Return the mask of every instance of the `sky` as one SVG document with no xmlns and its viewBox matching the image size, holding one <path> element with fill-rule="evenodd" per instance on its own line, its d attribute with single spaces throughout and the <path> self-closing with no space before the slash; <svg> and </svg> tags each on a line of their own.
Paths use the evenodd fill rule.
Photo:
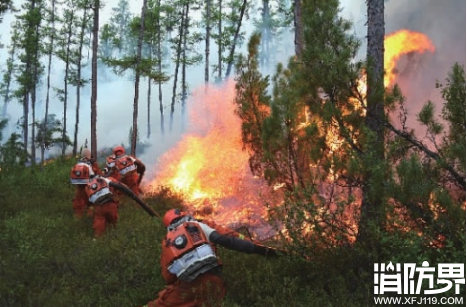
<svg viewBox="0 0 467 307">
<path fill-rule="evenodd" d="M 458 60 L 465 68 L 466 48 L 466 2 L 462 0 L 412 0 L 408 1 L 390 0 L 385 2 L 385 22 L 387 34 L 403 28 L 424 33 L 432 40 L 436 50 L 434 54 L 424 55 L 414 59 L 402 61 L 400 69 L 401 75 L 398 81 L 406 97 L 409 108 L 409 116 L 413 119 L 416 113 L 427 100 L 433 100 L 439 109 L 441 102 L 439 92 L 435 87 L 436 80 L 444 81 L 454 62 Z M 98 142 L 100 146 L 111 146 L 128 142 L 128 135 L 132 120 L 134 85 L 130 79 L 118 78 L 109 73 L 104 82 L 99 83 L 98 104 Z M 359 56 L 365 57 L 366 16 L 366 0 L 341 0 L 342 16 L 354 23 L 353 33 L 363 41 Z M 166 130 L 166 134 L 153 133 L 153 137 L 148 143 L 152 145 L 148 155 L 155 158 L 173 145 L 183 132 L 184 126 L 178 109 L 173 131 Z M 140 90 L 140 136 L 146 135 L 146 89 L 143 85 Z M 9 25 L 13 19 L 11 14 L 7 13 L 0 27 L 0 39 L 3 44 L 9 44 Z M 112 7 L 117 5 L 118 0 L 107 0 L 101 15 L 100 25 L 105 24 L 109 19 Z M 80 129 L 80 146 L 86 138 L 90 143 L 86 112 L 84 112 Z M 189 73 L 194 88 L 203 82 L 202 74 L 203 66 Z M 160 119 L 156 100 L 154 102 L 151 113 L 153 127 L 158 127 Z M 142 1 L 130 0 L 130 10 L 136 15 L 141 13 Z M 21 109 L 17 108 L 9 108 L 10 121 L 13 125 L 21 115 Z M 74 108 L 70 107 L 68 115 L 70 136 L 73 130 Z M 82 100 L 82 109 L 89 109 L 89 88 Z M 6 60 L 6 49 L 0 49 L 0 68 L 3 68 Z M 290 54 L 283 52 L 278 60 L 286 63 Z M 293 37 L 288 37 L 289 42 L 284 42 L 284 46 L 289 46 L 289 53 L 293 44 Z M 170 101 L 171 82 L 170 87 L 166 88 L 164 95 Z M 15 5 L 19 6 L 22 1 L 14 0 Z M 166 107 L 166 123 L 168 123 L 168 111 Z M 56 68 L 57 77 L 61 72 Z M 61 114 L 59 108 L 55 112 Z M 244 45 L 240 50 L 246 50 Z M 156 94 L 155 87 L 152 94 Z"/>
</svg>

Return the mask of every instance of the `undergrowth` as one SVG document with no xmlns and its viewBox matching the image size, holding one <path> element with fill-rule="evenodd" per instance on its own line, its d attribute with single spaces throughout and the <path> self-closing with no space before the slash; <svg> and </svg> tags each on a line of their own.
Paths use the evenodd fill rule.
<svg viewBox="0 0 467 307">
<path fill-rule="evenodd" d="M 0 173 L 0 306 L 38 306 L 42 307 L 71 306 L 81 307 L 140 306 L 155 298 L 164 285 L 160 270 L 160 245 L 165 232 L 160 219 L 151 217 L 130 199 L 124 197 L 119 208 L 119 219 L 115 229 L 109 229 L 103 237 L 94 242 L 91 217 L 86 216 L 78 220 L 73 217 L 71 203 L 75 189 L 68 181 L 69 172 L 75 159 L 59 159 L 43 167 L 39 166 L 20 168 Z M 360 270 L 362 258 L 359 253 L 345 248 L 314 254 L 311 261 L 286 255 L 273 259 L 240 253 L 220 248 L 220 256 L 224 265 L 224 278 L 228 289 L 223 307 L 300 306 L 373 306 L 372 275 Z M 161 215 L 169 208 L 180 205 L 180 200 L 167 189 L 160 188 L 158 192 L 145 198 L 145 202 Z"/>
</svg>

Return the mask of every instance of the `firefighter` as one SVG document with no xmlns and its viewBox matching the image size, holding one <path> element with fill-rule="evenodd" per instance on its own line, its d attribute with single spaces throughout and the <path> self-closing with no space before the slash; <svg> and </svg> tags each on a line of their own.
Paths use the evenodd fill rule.
<svg viewBox="0 0 467 307">
<path fill-rule="evenodd" d="M 119 181 L 120 181 L 121 177 L 120 173 L 119 172 L 116 167 L 116 158 L 115 154 L 112 154 L 107 157 L 106 158 L 106 168 L 104 169 L 104 173 L 106 177 L 111 177 Z"/>
<path fill-rule="evenodd" d="M 137 195 L 142 195 L 142 191 L 140 188 L 140 184 L 143 178 L 146 168 L 144 164 L 138 159 L 132 156 L 126 154 L 123 146 L 116 146 L 113 151 L 115 158 L 115 167 L 118 171 L 120 175 L 120 181 L 126 185 Z"/>
<path fill-rule="evenodd" d="M 120 191 L 127 195 L 143 206 L 146 206 L 127 186 L 111 177 L 106 177 L 97 175 L 91 178 L 85 187 L 85 191 L 88 198 L 88 204 L 90 207 L 94 207 L 94 219 L 93 221 L 94 237 L 97 238 L 103 235 L 108 225 L 115 227 L 118 219 L 118 199 L 115 192 Z"/>
<path fill-rule="evenodd" d="M 222 277 L 222 264 L 217 256 L 216 244 L 220 245 L 226 248 L 246 253 L 273 257 L 277 255 L 276 250 L 259 244 L 249 240 L 245 240 L 242 235 L 225 227 L 218 225 L 211 221 L 197 221 L 190 215 L 177 209 L 171 209 L 164 214 L 163 223 L 167 230 L 167 234 L 162 243 L 161 268 L 163 277 L 167 285 L 158 295 L 157 299 L 146 304 L 145 307 L 159 307 L 170 306 L 174 307 L 221 306 L 226 291 Z"/>
<path fill-rule="evenodd" d="M 85 187 L 89 180 L 92 176 L 102 174 L 102 172 L 99 167 L 97 163 L 91 156 L 91 152 L 88 148 L 83 149 L 81 154 L 81 158 L 73 167 L 70 173 L 70 183 L 76 186 L 75 195 L 72 201 L 72 206 L 75 218 L 79 219 L 83 216 L 87 209 L 88 198 L 85 191 Z"/>
</svg>

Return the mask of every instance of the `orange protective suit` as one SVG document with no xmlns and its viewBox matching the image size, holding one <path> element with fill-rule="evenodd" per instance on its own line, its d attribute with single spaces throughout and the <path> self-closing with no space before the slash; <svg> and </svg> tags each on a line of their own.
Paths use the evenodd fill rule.
<svg viewBox="0 0 467 307">
<path fill-rule="evenodd" d="M 73 183 L 73 179 L 72 182 L 76 187 L 74 198 L 72 200 L 72 207 L 74 215 L 78 219 L 82 217 L 87 210 L 88 204 L 88 197 L 85 190 L 86 184 L 79 184 Z M 96 161 L 89 158 L 83 157 L 79 161 L 72 170 L 73 171 L 76 166 L 82 164 L 86 165 L 89 169 L 88 173 L 86 176 L 86 181 L 90 179 L 90 176 L 101 175 L 102 173 Z"/>
<path fill-rule="evenodd" d="M 94 207 L 94 215 L 93 222 L 94 236 L 99 237 L 103 235 L 108 225 L 115 227 L 118 219 L 118 201 L 115 197 L 114 187 L 110 186 L 110 182 L 115 182 L 113 178 L 105 178 L 100 176 L 96 176 L 89 181 L 85 188 L 86 194 L 88 198 L 88 203 Z"/>
<path fill-rule="evenodd" d="M 222 263 L 218 257 L 217 262 L 214 267 L 203 273 L 201 273 L 191 281 L 185 281 L 180 279 L 169 270 L 174 267 L 178 257 L 174 257 L 174 250 L 173 245 L 177 246 L 180 242 L 176 240 L 171 240 L 169 235 L 170 231 L 175 231 L 171 228 L 174 222 L 168 227 L 168 234 L 164 239 L 162 243 L 161 266 L 162 275 L 167 284 L 165 288 L 159 292 L 156 300 L 148 302 L 145 306 L 150 307 L 212 307 L 221 306 L 226 290 L 222 276 Z M 273 251 L 268 251 L 266 247 L 260 247 L 248 240 L 243 240 L 243 235 L 228 228 L 218 225 L 212 221 L 197 221 L 187 215 L 182 213 L 181 218 L 189 217 L 188 221 L 179 219 L 175 227 L 184 227 L 189 228 L 191 224 L 195 221 L 201 226 L 215 255 L 217 256 L 216 244 L 235 250 L 247 253 L 254 253 L 266 256 L 269 252 L 269 256 L 273 256 Z M 166 219 L 164 216 L 164 223 L 167 227 Z M 181 255 L 192 255 L 185 253 Z M 184 248 L 189 245 L 183 245 Z M 188 263 L 183 260 L 184 264 Z M 170 209 L 166 214 L 170 213 Z"/>
<path fill-rule="evenodd" d="M 96 237 L 101 237 L 105 232 L 107 226 L 115 227 L 117 223 L 118 217 L 118 205 L 116 201 L 110 201 L 102 205 L 95 206 L 93 223 L 94 235 Z"/>
<path fill-rule="evenodd" d="M 116 157 L 115 162 L 115 167 L 119 172 L 120 176 L 119 180 L 127 186 L 137 195 L 141 195 L 142 191 L 140 188 L 140 184 L 145 172 L 145 165 L 138 159 L 134 157 L 129 155 L 124 154 Z"/>
<path fill-rule="evenodd" d="M 72 201 L 72 207 L 75 218 L 81 218 L 87 210 L 88 202 L 88 198 L 86 193 L 85 190 L 86 185 L 76 185 L 76 188 L 74 197 Z"/>
<path fill-rule="evenodd" d="M 88 204 L 94 207 L 94 215 L 93 228 L 95 237 L 99 237 L 103 235 L 108 225 L 115 227 L 118 220 L 118 199 L 115 192 L 119 191 L 127 195 L 137 202 L 142 206 L 148 210 L 152 210 L 125 185 L 111 177 L 104 177 L 99 175 L 92 178 L 85 187 L 86 194 L 88 198 Z"/>
</svg>

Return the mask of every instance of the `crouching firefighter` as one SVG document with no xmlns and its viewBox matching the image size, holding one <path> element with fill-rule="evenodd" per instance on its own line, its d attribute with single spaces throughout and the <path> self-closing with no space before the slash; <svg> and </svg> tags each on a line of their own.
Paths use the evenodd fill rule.
<svg viewBox="0 0 467 307">
<path fill-rule="evenodd" d="M 94 218 L 93 222 L 94 236 L 99 237 L 103 235 L 108 225 L 115 227 L 118 219 L 118 199 L 115 192 L 120 191 L 133 199 L 150 214 L 154 216 L 156 213 L 149 207 L 124 184 L 119 182 L 112 177 L 94 176 L 89 181 L 86 186 L 85 190 L 88 197 L 89 204 L 88 205 L 94 209 Z"/>
<path fill-rule="evenodd" d="M 216 244 L 220 245 L 226 248 L 246 253 L 267 256 L 277 256 L 276 251 L 272 248 L 256 244 L 251 241 L 242 239 L 242 235 L 225 227 L 218 225 L 211 221 L 197 221 L 190 215 L 177 209 L 170 209 L 163 217 L 164 226 L 167 227 L 167 234 L 162 243 L 161 267 L 162 275 L 166 282 L 166 287 L 160 291 L 156 300 L 147 303 L 146 307 L 160 307 L 169 306 L 173 307 L 216 306 L 221 306 L 226 291 L 222 277 L 222 264 L 217 255 Z"/>
<path fill-rule="evenodd" d="M 72 206 L 75 218 L 80 219 L 86 211 L 88 201 L 87 196 L 85 190 L 86 185 L 91 177 L 102 173 L 96 161 L 91 158 L 91 151 L 86 148 L 82 150 L 82 156 L 80 160 L 75 164 L 71 170 L 70 175 L 70 183 L 76 186 L 76 188 L 74 197 L 72 201 Z"/>
</svg>

